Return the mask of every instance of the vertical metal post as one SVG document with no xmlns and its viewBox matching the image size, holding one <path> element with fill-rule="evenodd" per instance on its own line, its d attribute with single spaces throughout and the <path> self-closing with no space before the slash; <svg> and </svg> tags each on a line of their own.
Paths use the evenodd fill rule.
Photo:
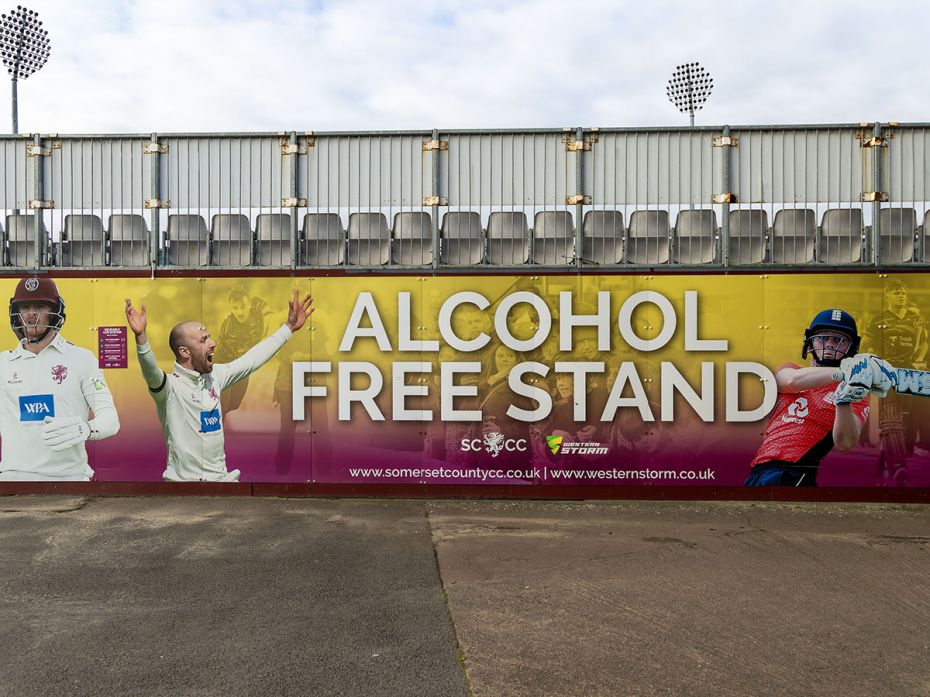
<svg viewBox="0 0 930 697">
<path fill-rule="evenodd" d="M 160 234 L 160 210 L 162 197 L 160 191 L 160 154 L 158 146 L 158 138 L 156 133 L 152 133 L 150 143 L 153 147 L 151 148 L 150 171 L 150 185 L 149 198 L 157 203 L 150 208 L 150 232 L 149 241 L 150 265 L 153 277 L 158 259 L 159 250 L 158 241 Z"/>
<path fill-rule="evenodd" d="M 33 209 L 33 227 L 35 250 L 34 266 L 37 270 L 47 263 L 44 257 L 45 251 L 44 235 L 41 234 L 44 229 L 42 207 L 44 199 L 43 190 L 43 165 L 44 159 L 41 154 L 41 148 L 42 140 L 40 134 L 34 134 L 32 144 L 34 148 L 33 157 L 26 158 L 32 162 L 33 170 L 33 194 L 38 203 L 38 208 Z"/>
<path fill-rule="evenodd" d="M 722 205 L 721 246 L 721 262 L 724 267 L 729 266 L 730 221 L 730 205 L 729 200 L 725 200 Z M 732 181 L 731 180 L 732 175 L 731 152 L 733 148 L 725 146 L 722 150 L 722 163 L 723 189 L 725 193 L 733 193 Z M 723 126 L 723 137 L 730 137 L 730 126 Z"/>
<path fill-rule="evenodd" d="M 687 82 L 688 96 L 689 116 L 690 126 L 694 127 L 694 107 L 693 84 L 690 64 L 686 68 Z"/>
<path fill-rule="evenodd" d="M 296 269 L 298 260 L 299 246 L 297 237 L 298 227 L 298 207 L 299 203 L 298 196 L 298 160 L 297 135 L 295 131 L 291 131 L 289 135 L 290 153 L 288 157 L 289 162 L 288 179 L 288 197 L 293 204 L 290 213 L 290 223 L 291 253 L 290 264 L 292 271 Z"/>
<path fill-rule="evenodd" d="M 575 193 L 582 198 L 576 199 L 575 214 L 575 236 L 574 245 L 575 249 L 574 262 L 577 271 L 582 268 L 583 246 L 583 217 L 584 171 L 583 167 L 584 159 L 584 130 L 578 127 L 575 134 L 576 142 L 581 147 L 575 151 L 576 157 L 576 174 Z"/>
<path fill-rule="evenodd" d="M 437 147 L 432 153 L 431 166 L 431 189 L 430 194 L 433 204 L 431 208 L 432 232 L 432 246 L 433 252 L 432 265 L 433 269 L 438 269 L 440 262 L 439 217 L 440 189 L 440 170 L 441 148 Z M 439 131 L 434 129 L 431 135 L 431 139 L 437 143 L 439 142 Z"/>
<path fill-rule="evenodd" d="M 12 80 L 12 133 L 17 136 L 18 133 L 18 80 L 14 72 Z"/>
<path fill-rule="evenodd" d="M 874 266 L 880 265 L 880 232 L 881 192 L 885 190 L 882 179 L 882 152 L 885 148 L 879 147 L 867 148 L 872 158 L 871 166 L 873 183 L 871 189 L 877 193 L 876 199 L 872 203 L 872 222 L 870 240 L 872 259 Z M 875 138 L 882 138 L 882 126 L 880 122 L 874 122 L 872 131 Z"/>
</svg>

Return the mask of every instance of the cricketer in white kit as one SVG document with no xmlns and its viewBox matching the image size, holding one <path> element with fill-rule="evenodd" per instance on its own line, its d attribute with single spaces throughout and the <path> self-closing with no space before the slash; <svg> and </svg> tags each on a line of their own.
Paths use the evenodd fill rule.
<svg viewBox="0 0 930 697">
<path fill-rule="evenodd" d="M 300 300 L 296 290 L 289 304 L 288 320 L 277 331 L 254 346 L 242 356 L 226 364 L 213 364 L 213 355 L 216 345 L 209 332 L 201 323 L 192 321 L 180 323 L 173 328 L 169 337 L 169 345 L 175 357 L 172 373 L 167 373 L 159 368 L 146 335 L 147 318 L 145 305 L 136 311 L 129 298 L 125 301 L 127 320 L 136 337 L 137 353 L 141 370 L 157 409 L 167 447 L 167 466 L 163 476 L 166 481 L 194 481 L 233 482 L 239 480 L 240 470 L 227 471 L 225 455 L 223 421 L 220 405 L 221 392 L 260 368 L 302 327 L 313 310 L 310 295 Z"/>
<path fill-rule="evenodd" d="M 59 333 L 65 321 L 65 304 L 53 279 L 44 278 L 23 278 L 17 285 L 9 307 L 11 327 L 20 341 L 17 348 L 0 353 L 0 481 L 87 481 L 93 476 L 84 442 L 106 438 L 118 433 L 119 421 L 112 397 L 96 358 L 91 351 L 71 344 Z"/>
</svg>

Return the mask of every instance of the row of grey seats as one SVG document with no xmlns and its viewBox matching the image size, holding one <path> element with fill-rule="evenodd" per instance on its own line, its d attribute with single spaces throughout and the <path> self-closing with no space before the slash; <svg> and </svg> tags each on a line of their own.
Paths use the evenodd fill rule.
<svg viewBox="0 0 930 697">
<path fill-rule="evenodd" d="M 115 266 L 148 266 L 150 257 L 148 227 L 141 215 L 129 214 L 112 214 L 109 220 L 109 234 L 105 233 L 100 217 L 93 215 L 72 215 L 66 216 L 62 243 L 52 246 L 42 215 L 38 219 L 40 238 L 45 240 L 43 265 L 78 266 L 103 266 L 108 262 Z M 35 234 L 36 216 L 29 214 L 15 214 L 6 216 L 4 263 L 9 266 L 30 268 L 35 266 Z M 4 235 L 4 229 L 0 225 L 0 235 Z"/>
<path fill-rule="evenodd" d="M 720 235 L 714 210 L 681 210 L 672 229 L 667 210 L 633 211 L 627 228 L 621 211 L 603 210 L 587 211 L 582 222 L 582 261 L 595 264 L 710 264 L 720 260 Z M 730 212 L 730 263 L 811 263 L 848 264 L 863 261 L 869 246 L 860 208 L 827 209 L 819 227 L 812 209 L 784 209 L 776 212 L 771 230 L 764 209 L 743 209 Z M 477 212 L 447 212 L 440 230 L 440 262 L 447 265 L 520 264 L 566 265 L 575 261 L 575 229 L 570 211 L 537 212 L 531 232 L 523 212 L 492 212 L 486 235 Z M 406 266 L 428 265 L 433 262 L 432 221 L 427 212 L 401 212 L 394 216 L 393 236 L 383 213 L 352 213 L 346 232 L 337 213 L 305 213 L 298 250 L 300 264 L 311 266 L 400 264 Z M 195 214 L 168 215 L 166 263 L 179 266 L 285 266 L 291 263 L 291 226 L 289 214 L 259 214 L 254 235 L 246 214 L 215 214 L 209 231 L 203 217 Z M 145 266 L 149 265 L 149 230 L 142 215 L 112 214 L 107 230 L 97 215 L 66 215 L 61 243 L 51 249 L 52 262 L 61 266 Z M 906 263 L 924 256 L 914 208 L 890 208 L 881 210 L 880 259 L 886 263 Z M 7 264 L 32 267 L 34 259 L 33 215 L 7 215 Z M 930 209 L 922 227 L 930 232 Z"/>
</svg>

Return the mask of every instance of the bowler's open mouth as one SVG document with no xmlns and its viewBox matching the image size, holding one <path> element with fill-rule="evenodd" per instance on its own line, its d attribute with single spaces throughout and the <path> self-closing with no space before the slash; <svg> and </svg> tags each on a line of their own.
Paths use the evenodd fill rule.
<svg viewBox="0 0 930 697">
<path fill-rule="evenodd" d="M 213 360 L 213 353 L 212 351 L 207 353 L 207 361 L 212 364 Z"/>
</svg>

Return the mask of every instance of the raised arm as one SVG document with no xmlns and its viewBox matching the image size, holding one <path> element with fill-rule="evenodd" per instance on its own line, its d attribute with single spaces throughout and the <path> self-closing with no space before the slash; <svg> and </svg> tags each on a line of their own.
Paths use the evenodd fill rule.
<svg viewBox="0 0 930 697">
<path fill-rule="evenodd" d="M 813 388 L 839 383 L 843 378 L 843 373 L 840 368 L 824 367 L 814 367 L 796 368 L 786 367 L 776 372 L 776 382 L 779 392 L 786 393 L 794 393 Z"/>
<path fill-rule="evenodd" d="M 158 367 L 157 362 L 148 341 L 146 332 L 147 322 L 146 306 L 142 304 L 141 311 L 135 309 L 132 305 L 131 301 L 128 297 L 125 301 L 127 321 L 135 336 L 137 347 L 137 353 L 143 376 L 150 390 L 154 393 L 164 386 L 166 378 L 165 372 Z"/>
</svg>

